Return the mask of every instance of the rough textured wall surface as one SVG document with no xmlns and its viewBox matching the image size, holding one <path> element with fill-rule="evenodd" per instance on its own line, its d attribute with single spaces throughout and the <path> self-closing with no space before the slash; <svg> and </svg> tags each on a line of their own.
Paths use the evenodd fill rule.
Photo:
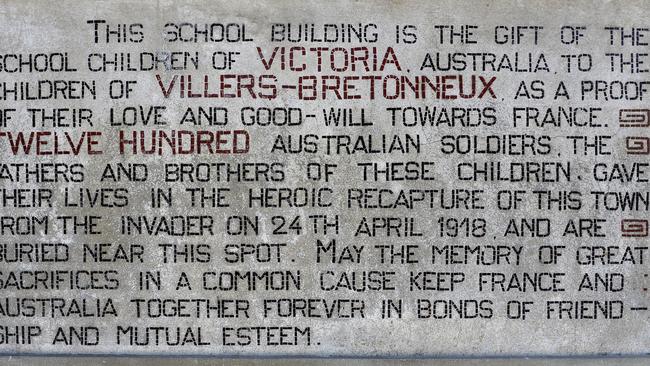
<svg viewBox="0 0 650 366">
<path fill-rule="evenodd" d="M 650 141 L 648 4 L 642 1 L 437 1 L 280 1 L 276 2 L 144 1 L 65 1 L 45 6 L 39 1 L 4 1 L 0 6 L 2 41 L 0 51 L 0 352 L 7 354 L 88 354 L 402 357 L 499 356 L 642 355 L 648 353 L 648 161 Z"/>
</svg>

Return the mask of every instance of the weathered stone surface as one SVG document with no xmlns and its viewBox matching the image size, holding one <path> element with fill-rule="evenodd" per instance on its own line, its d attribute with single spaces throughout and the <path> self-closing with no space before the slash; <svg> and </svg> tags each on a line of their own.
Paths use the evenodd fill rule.
<svg viewBox="0 0 650 366">
<path fill-rule="evenodd" d="M 67 2 L 48 7 L 37 1 L 7 1 L 0 7 L 3 35 L 0 65 L 1 236 L 0 261 L 0 352 L 14 354 L 84 354 L 362 356 L 639 355 L 648 353 L 648 120 L 648 5 L 642 1 L 612 2 L 499 1 L 301 2 Z M 339 112 L 350 126 L 334 126 L 326 120 Z M 57 108 L 57 120 L 46 118 Z"/>
</svg>

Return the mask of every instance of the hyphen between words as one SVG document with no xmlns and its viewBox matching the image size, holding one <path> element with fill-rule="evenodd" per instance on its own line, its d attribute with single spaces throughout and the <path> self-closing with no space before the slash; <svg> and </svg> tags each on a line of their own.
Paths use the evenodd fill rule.
<svg viewBox="0 0 650 366">
<path fill-rule="evenodd" d="M 254 75 L 250 74 L 229 74 L 193 76 L 189 75 L 174 75 L 165 82 L 159 73 L 155 76 L 163 96 L 168 98 L 177 91 L 180 98 L 228 98 L 277 99 L 280 91 L 296 91 L 298 99 L 302 100 L 409 99 L 459 99 L 480 99 L 486 97 L 497 98 L 493 88 L 496 77 L 486 77 L 478 75 L 421 75 L 409 76 L 410 70 L 404 70 L 394 50 L 389 46 L 382 52 L 376 47 L 356 47 L 348 48 L 310 47 L 295 46 L 293 47 L 274 47 L 272 52 L 265 55 L 261 48 L 257 48 L 259 59 L 266 71 L 277 70 L 283 72 L 307 73 L 298 75 L 296 81 L 288 84 L 282 83 L 275 74 Z M 341 73 L 364 73 L 361 75 L 348 75 L 324 74 L 324 72 Z M 382 73 L 388 69 L 400 74 L 372 74 Z"/>
</svg>

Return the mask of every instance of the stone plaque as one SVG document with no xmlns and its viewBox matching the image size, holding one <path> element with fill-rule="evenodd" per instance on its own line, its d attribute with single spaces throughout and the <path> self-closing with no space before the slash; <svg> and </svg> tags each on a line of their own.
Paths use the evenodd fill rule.
<svg viewBox="0 0 650 366">
<path fill-rule="evenodd" d="M 632 355 L 650 352 L 648 253 L 650 122 L 650 7 L 646 2 L 429 1 L 113 1 L 45 3 L 30 0 L 2 2 L 1 9 L 0 107 L 0 352 L 7 354 L 48 354 L 391 357 Z"/>
</svg>

